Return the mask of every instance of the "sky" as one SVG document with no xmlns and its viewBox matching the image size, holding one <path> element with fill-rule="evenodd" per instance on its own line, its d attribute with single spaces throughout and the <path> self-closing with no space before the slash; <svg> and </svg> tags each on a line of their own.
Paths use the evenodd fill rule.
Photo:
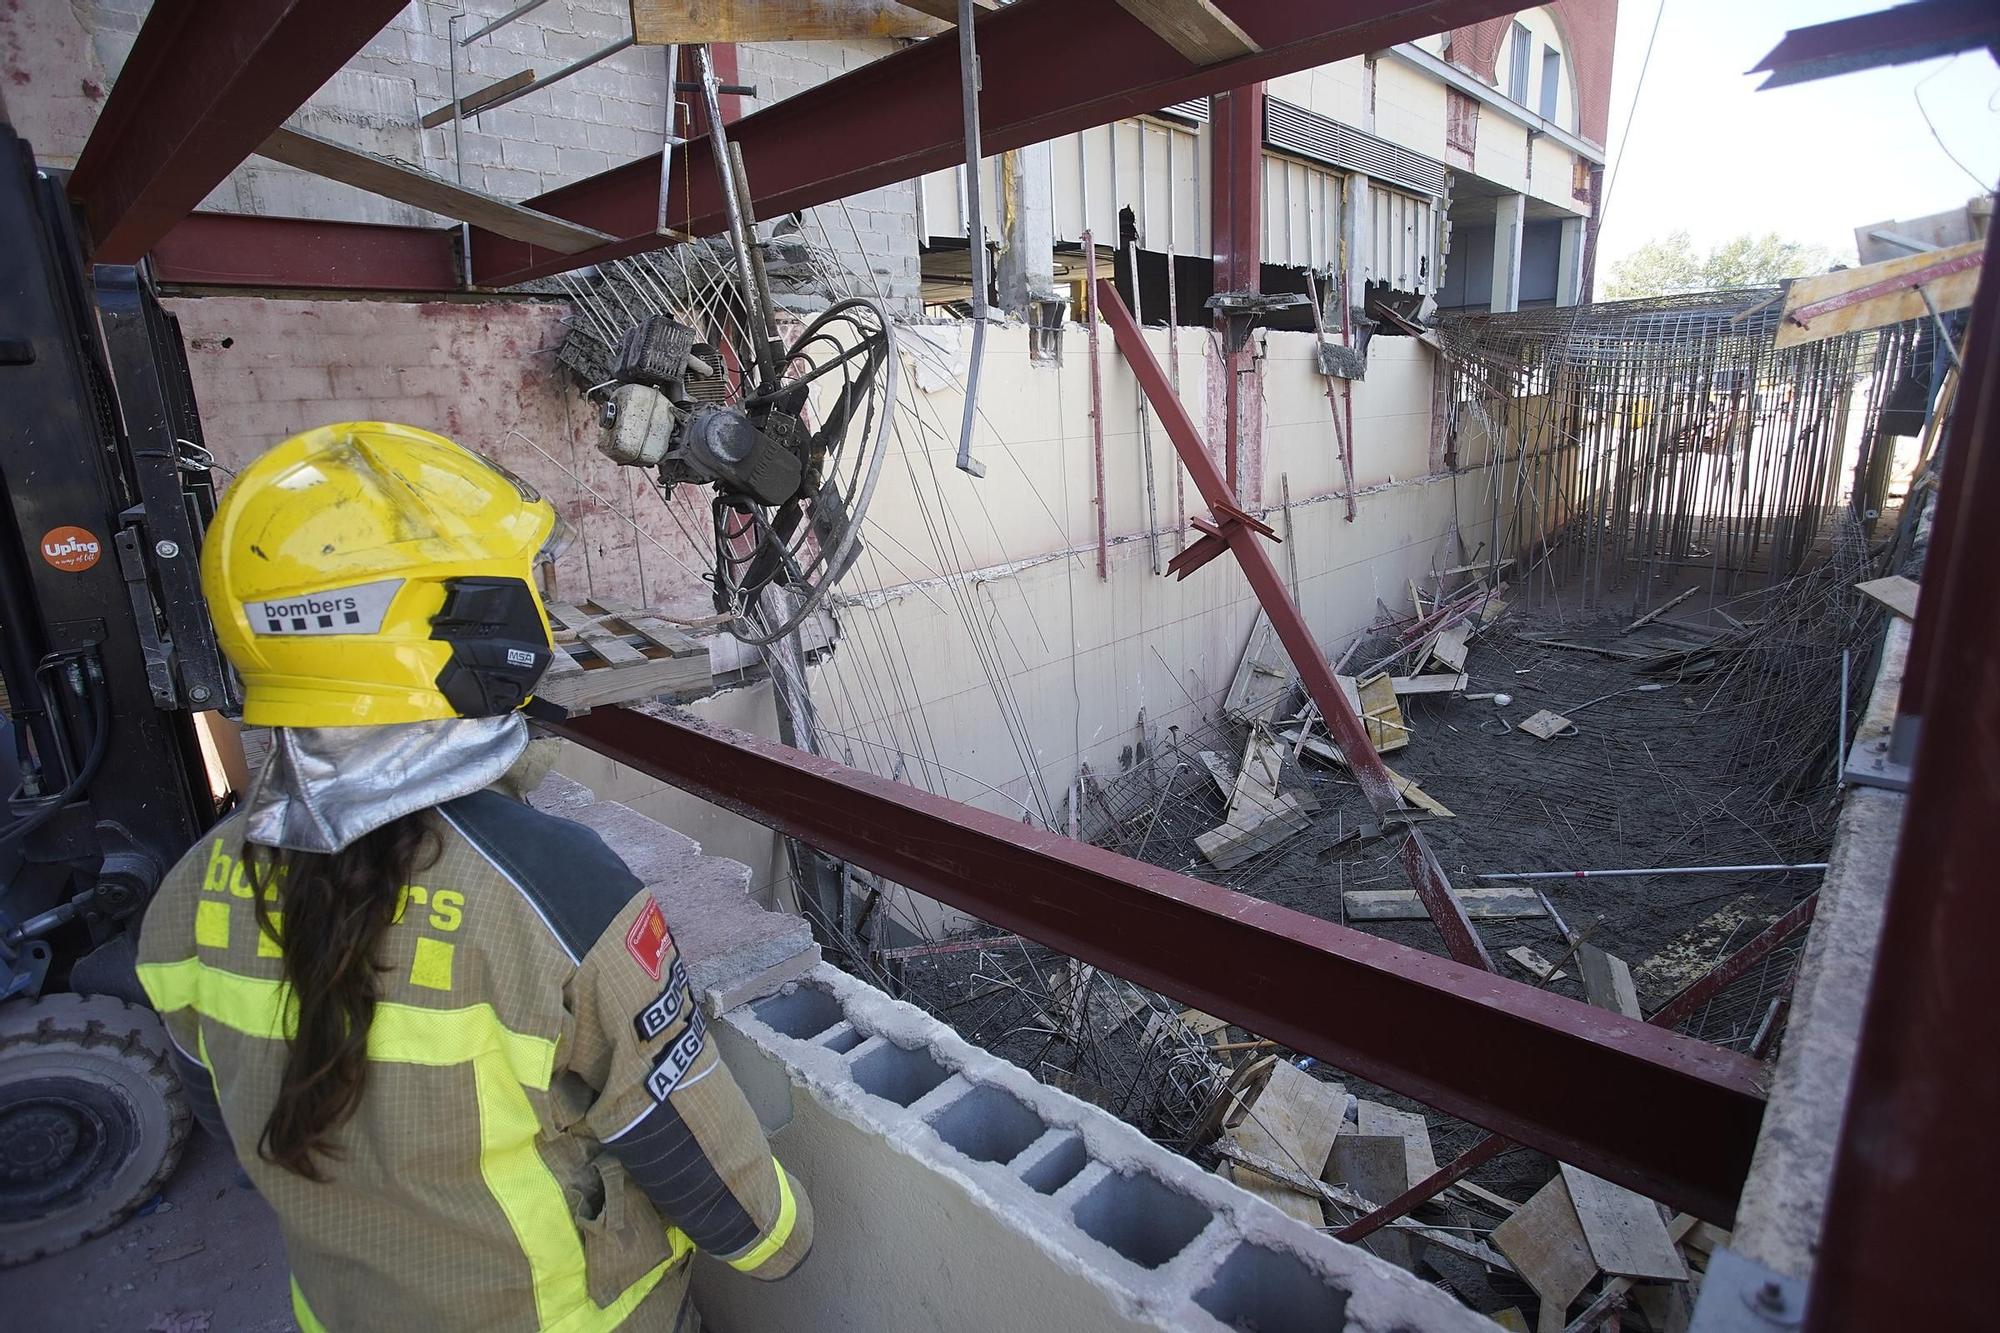
<svg viewBox="0 0 2000 1333">
<path fill-rule="evenodd" d="M 1853 259 L 1855 226 L 1953 209 L 2000 178 L 2000 69 L 1985 51 L 1852 74 L 1761 92 L 1762 76 L 1746 76 L 1788 29 L 1886 8 L 1891 0 L 1667 0 L 1649 64 L 1645 52 L 1661 0 L 1620 0 L 1609 139 L 1608 194 L 1600 241 L 1606 263 L 1676 229 L 1686 229 L 1700 250 L 1743 233 L 1772 231 Z M 1944 142 L 1964 165 L 1961 169 L 1932 135 L 1918 109 L 1918 94 Z"/>
</svg>

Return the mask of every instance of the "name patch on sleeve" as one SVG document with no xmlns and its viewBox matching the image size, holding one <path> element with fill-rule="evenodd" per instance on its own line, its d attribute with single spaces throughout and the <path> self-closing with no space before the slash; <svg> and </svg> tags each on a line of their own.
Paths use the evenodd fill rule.
<svg viewBox="0 0 2000 1333">
<path fill-rule="evenodd" d="M 665 1102 L 703 1051 L 706 1027 L 706 1017 L 697 1007 L 682 1034 L 664 1050 L 646 1080 L 646 1087 L 657 1102 Z"/>
<path fill-rule="evenodd" d="M 663 1034 L 680 1016 L 692 998 L 682 961 L 676 958 L 667 975 L 665 986 L 657 997 L 634 1017 L 634 1029 L 640 1041 L 649 1042 Z"/>
<path fill-rule="evenodd" d="M 674 944 L 657 902 L 650 900 L 628 929 L 624 940 L 628 951 L 653 980 L 661 979 L 664 957 Z"/>
</svg>

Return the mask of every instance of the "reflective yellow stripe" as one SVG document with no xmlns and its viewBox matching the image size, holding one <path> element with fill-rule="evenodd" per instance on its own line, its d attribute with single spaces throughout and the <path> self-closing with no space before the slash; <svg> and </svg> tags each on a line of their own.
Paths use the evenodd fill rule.
<svg viewBox="0 0 2000 1333">
<path fill-rule="evenodd" d="M 553 1333 L 588 1333 L 615 1328 L 692 1246 L 679 1237 L 670 1258 L 628 1287 L 611 1306 L 599 1308 L 589 1299 L 583 1246 L 560 1184 L 534 1147 L 541 1127 L 523 1087 L 546 1090 L 552 1081 L 555 1041 L 507 1030 L 487 1003 L 447 1010 L 380 1001 L 368 1035 L 371 1060 L 437 1067 L 472 1064 L 479 1115 L 481 1176 L 507 1219 L 531 1270 L 539 1324 Z M 295 1029 L 297 1006 L 281 981 L 241 976 L 191 958 L 177 963 L 140 965 L 140 980 L 156 1008 L 166 1012 L 191 1007 L 201 1016 L 252 1037 L 281 1040 Z M 304 1304 L 294 1282 L 294 1308 L 306 1333 L 324 1333 Z M 783 1232 L 789 1233 L 794 1206 L 781 1174 Z"/>
<path fill-rule="evenodd" d="M 778 1216 L 772 1228 L 758 1244 L 739 1257 L 728 1260 L 730 1266 L 744 1272 L 753 1272 L 780 1250 L 790 1238 L 796 1222 L 797 1210 L 795 1198 L 787 1176 L 781 1164 L 774 1157 L 771 1164 L 776 1172 L 780 1195 L 780 1204 Z"/>
<path fill-rule="evenodd" d="M 294 1276 L 290 1284 L 292 1303 L 295 1319 L 302 1333 L 329 1333 L 314 1315 L 306 1301 Z"/>
</svg>

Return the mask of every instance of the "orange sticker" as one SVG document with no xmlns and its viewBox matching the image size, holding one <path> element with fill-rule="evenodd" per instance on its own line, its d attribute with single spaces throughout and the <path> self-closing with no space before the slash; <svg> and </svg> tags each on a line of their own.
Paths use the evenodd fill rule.
<svg viewBox="0 0 2000 1333">
<path fill-rule="evenodd" d="M 94 566 L 100 558 L 102 547 L 98 537 L 86 529 L 71 524 L 50 529 L 41 539 L 41 553 L 46 562 L 57 569 L 69 572 L 81 572 Z"/>
</svg>

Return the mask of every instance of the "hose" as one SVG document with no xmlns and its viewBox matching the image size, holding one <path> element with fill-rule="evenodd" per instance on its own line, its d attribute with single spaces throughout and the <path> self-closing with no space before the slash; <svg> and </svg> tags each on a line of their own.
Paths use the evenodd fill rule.
<svg viewBox="0 0 2000 1333">
<path fill-rule="evenodd" d="M 108 750 L 110 723 L 108 698 L 99 678 L 99 667 L 92 661 L 87 664 L 82 678 L 87 682 L 92 704 L 93 735 L 83 763 L 70 783 L 40 808 L 0 832 L 0 848 L 14 843 L 28 836 L 65 808 L 90 785 Z"/>
</svg>

